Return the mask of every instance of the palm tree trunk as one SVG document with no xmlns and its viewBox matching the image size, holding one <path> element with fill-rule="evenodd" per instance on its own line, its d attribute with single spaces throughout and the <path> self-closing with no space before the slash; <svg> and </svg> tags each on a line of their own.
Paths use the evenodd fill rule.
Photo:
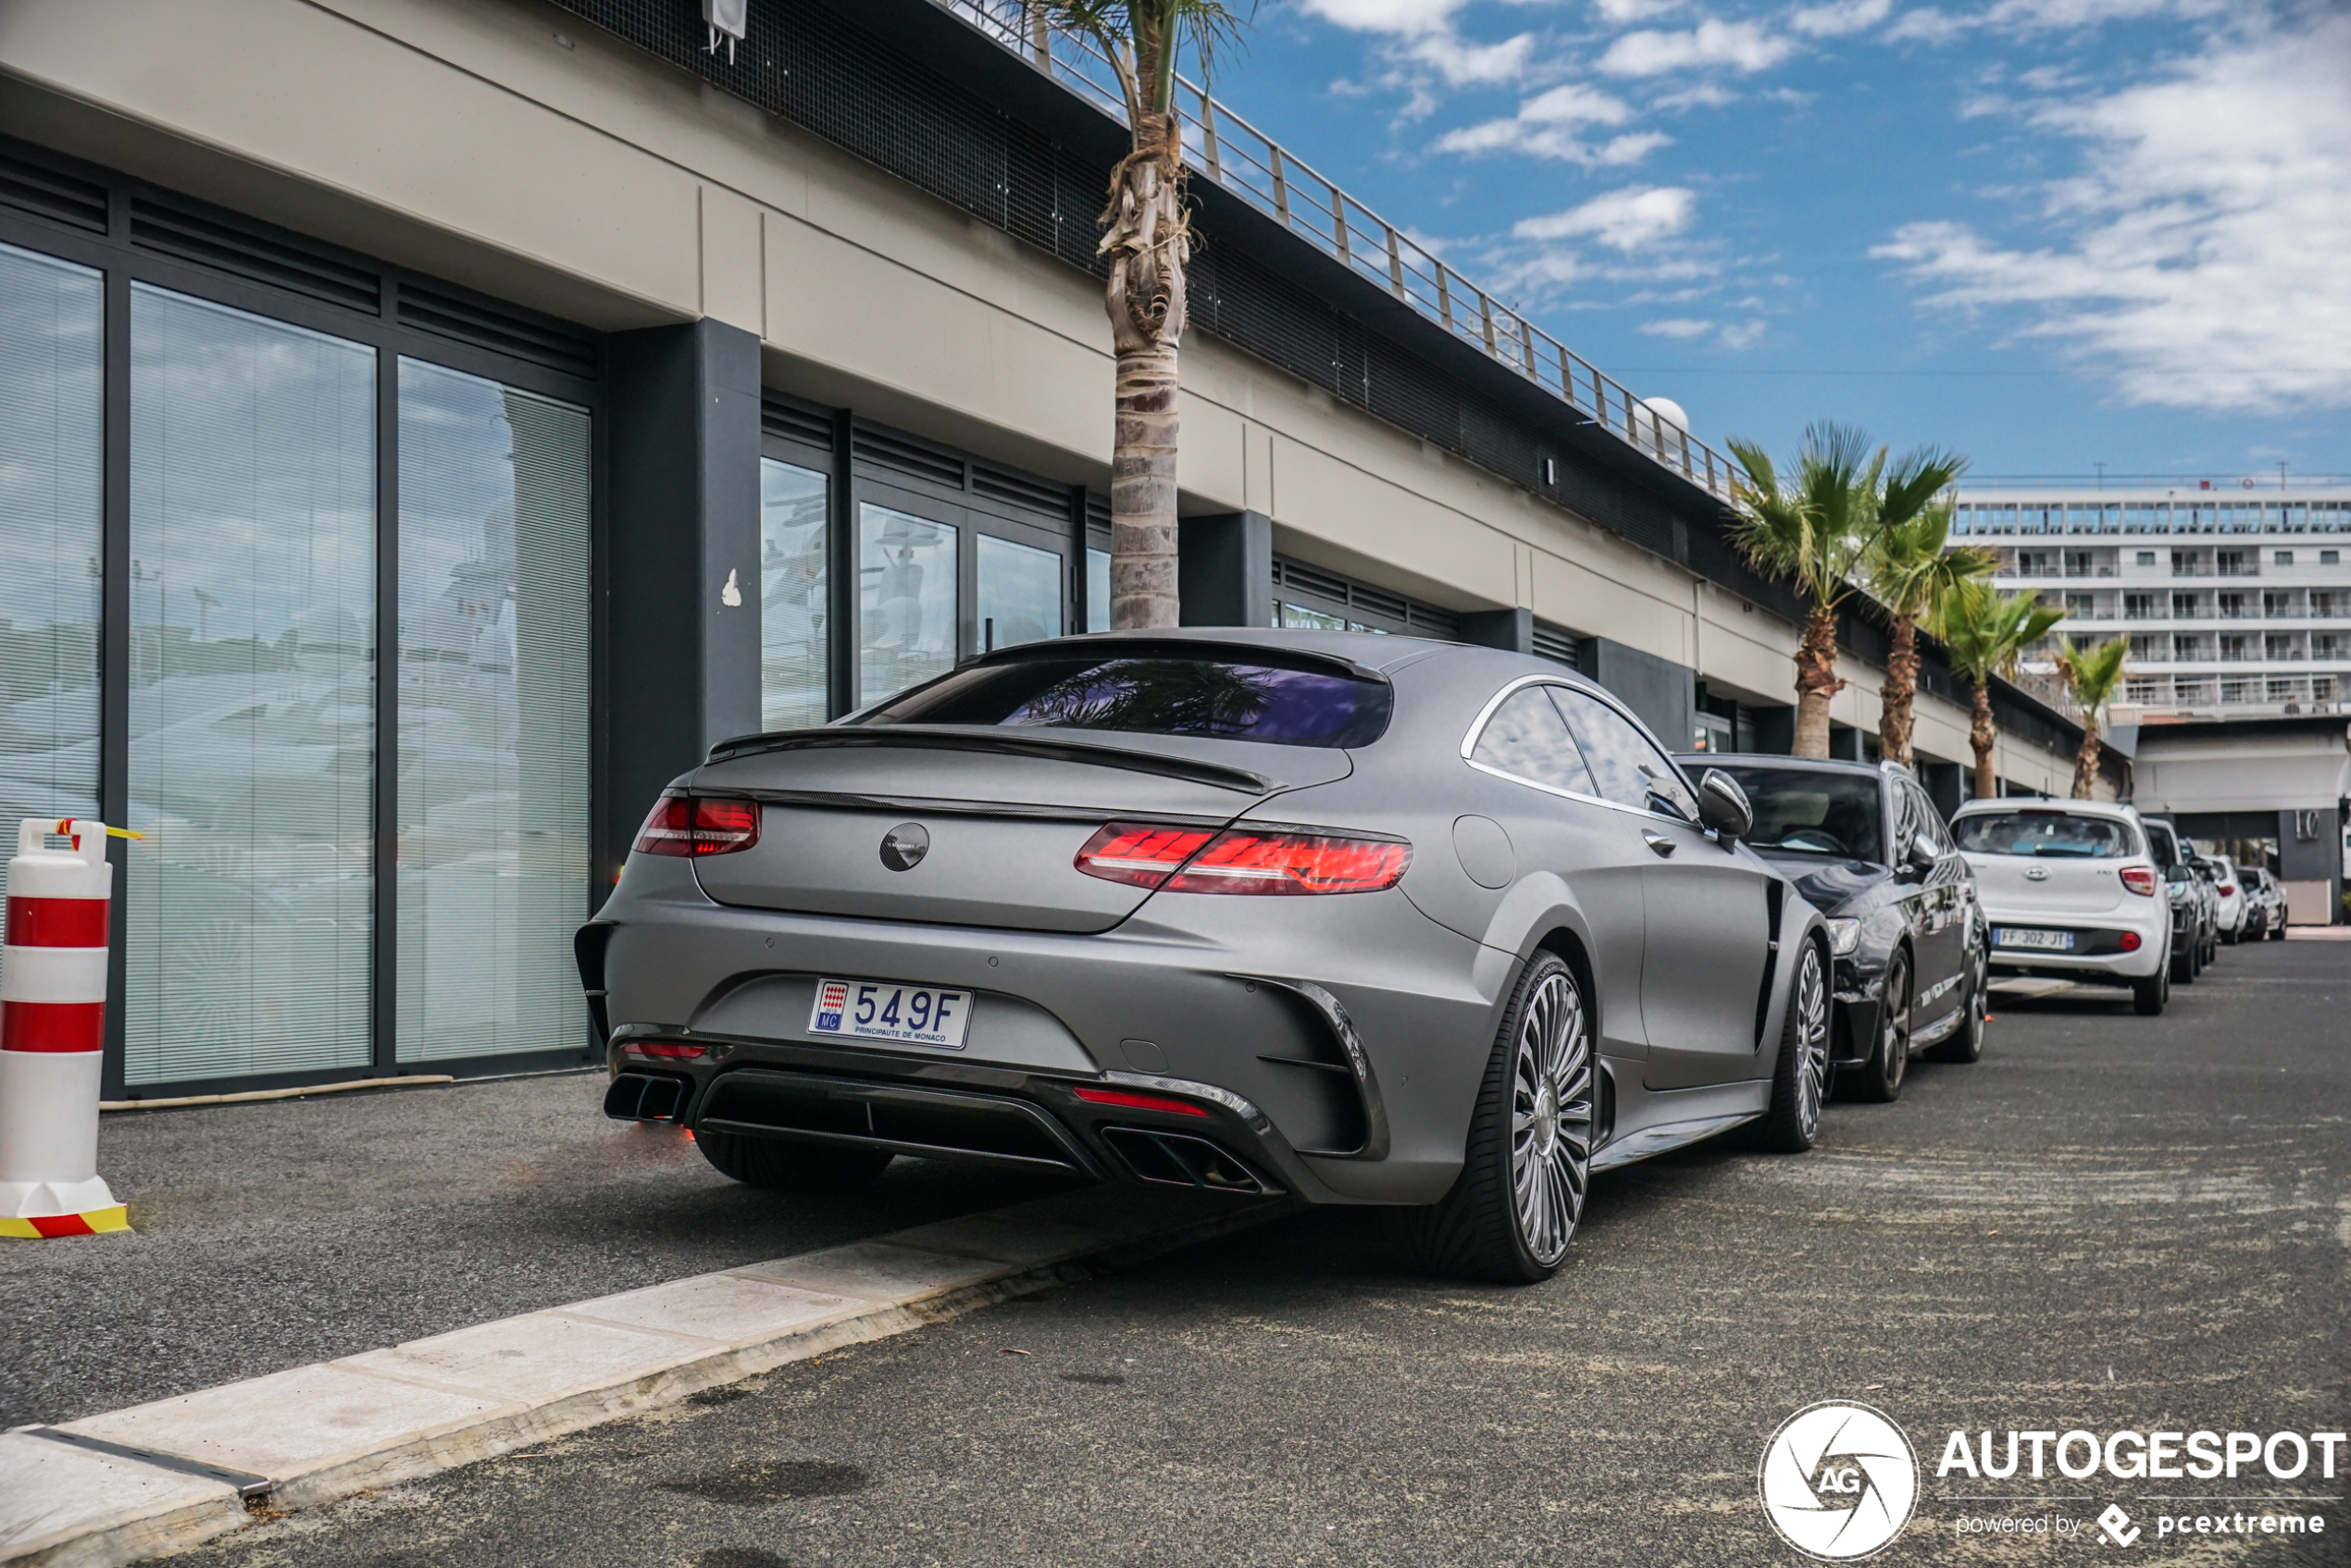
<svg viewBox="0 0 2351 1568">
<path fill-rule="evenodd" d="M 2102 746 L 2096 718 L 2085 715 L 2084 734 L 2078 753 L 2071 788 L 2071 798 L 2085 800 L 2093 799 Z"/>
<path fill-rule="evenodd" d="M 1916 649 L 1916 619 L 1900 616 L 1894 621 L 1886 679 L 1881 690 L 1882 706 L 1880 738 L 1883 759 L 1912 766 L 1911 740 L 1914 728 L 1914 700 L 1919 659 Z"/>
<path fill-rule="evenodd" d="M 1797 702 L 1793 755 L 1799 758 L 1827 759 L 1830 755 L 1830 703 L 1844 683 L 1835 676 L 1835 625 L 1834 610 L 1816 604 L 1808 617 L 1797 656 Z"/>
<path fill-rule="evenodd" d="M 1110 621 L 1113 629 L 1178 626 L 1177 554 L 1178 343 L 1187 323 L 1185 287 L 1189 242 L 1176 116 L 1168 114 L 1138 129 L 1136 151 L 1113 169 L 1101 250 L 1110 258 L 1104 305 L 1113 330 L 1116 367 L 1112 492 L 1113 525 Z"/>
<path fill-rule="evenodd" d="M 1977 682 L 1972 691 L 1970 739 L 1975 760 L 1975 799 L 1994 799 L 1998 794 L 1993 755 L 1996 734 L 1987 684 Z"/>
</svg>

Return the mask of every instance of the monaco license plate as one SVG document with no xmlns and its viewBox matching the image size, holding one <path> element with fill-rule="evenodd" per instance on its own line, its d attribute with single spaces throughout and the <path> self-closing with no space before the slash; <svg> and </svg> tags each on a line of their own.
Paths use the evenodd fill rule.
<svg viewBox="0 0 2351 1568">
<path fill-rule="evenodd" d="M 2074 946 L 2074 935 L 2071 931 L 2003 927 L 1995 930 L 1994 944 L 1998 947 L 2051 951 L 2071 951 Z"/>
<path fill-rule="evenodd" d="M 864 982 L 820 978 L 808 1028 L 812 1034 L 877 1040 L 957 1051 L 964 1049 L 971 1008 L 971 992 L 884 982 Z"/>
</svg>

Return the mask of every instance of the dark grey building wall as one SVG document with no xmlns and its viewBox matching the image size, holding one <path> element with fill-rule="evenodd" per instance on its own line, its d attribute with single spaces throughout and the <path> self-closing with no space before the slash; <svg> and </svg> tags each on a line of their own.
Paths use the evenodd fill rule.
<svg viewBox="0 0 2351 1568">
<path fill-rule="evenodd" d="M 1462 642 L 1531 654 L 1534 651 L 1534 620 L 1531 609 L 1521 607 L 1496 611 L 1464 613 L 1459 618 L 1459 635 Z"/>
<path fill-rule="evenodd" d="M 1922 762 L 1918 768 L 1920 779 L 1930 798 L 1947 820 L 1965 801 L 1967 767 L 1959 763 Z"/>
<path fill-rule="evenodd" d="M 1270 519 L 1263 513 L 1243 511 L 1180 518 L 1178 537 L 1178 587 L 1181 624 L 1188 627 L 1262 627 L 1270 623 L 1273 594 L 1273 554 Z"/>
<path fill-rule="evenodd" d="M 1696 677 L 1690 668 L 1605 638 L 1595 637 L 1586 643 L 1586 674 L 1623 701 L 1661 740 L 1669 751 L 1686 751 L 1691 745 L 1695 730 Z"/>
<path fill-rule="evenodd" d="M 759 340 L 748 331 L 706 318 L 693 324 L 620 333 L 607 341 L 611 392 L 608 458 L 609 779 L 603 805 L 600 886 L 607 881 L 663 786 L 700 763 L 711 743 L 760 728 L 759 512 L 760 389 Z"/>
</svg>

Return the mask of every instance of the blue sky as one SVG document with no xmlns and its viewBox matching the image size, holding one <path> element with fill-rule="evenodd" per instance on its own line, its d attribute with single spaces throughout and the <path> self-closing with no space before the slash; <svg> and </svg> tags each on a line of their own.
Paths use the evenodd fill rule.
<svg viewBox="0 0 2351 1568">
<path fill-rule="evenodd" d="M 1981 474 L 2257 474 L 2351 472 L 2351 3 L 2341 0 L 1279 0 L 1262 8 L 1247 51 L 1220 58 L 1215 90 L 1231 106 L 1638 393 L 1677 399 L 1700 437 L 1748 436 L 1785 451 L 1810 417 L 1850 418 L 1899 447 L 1928 441 L 1969 453 Z"/>
</svg>

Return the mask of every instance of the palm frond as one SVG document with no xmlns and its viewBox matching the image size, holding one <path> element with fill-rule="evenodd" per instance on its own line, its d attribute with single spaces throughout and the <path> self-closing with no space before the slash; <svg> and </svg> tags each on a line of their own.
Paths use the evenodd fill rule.
<svg viewBox="0 0 2351 1568">
<path fill-rule="evenodd" d="M 2119 638 L 2090 647 L 2072 646 L 2060 653 L 2057 660 L 2059 673 L 2082 711 L 2094 719 L 2110 704 L 2124 678 L 2128 653 L 2127 639 Z"/>
</svg>

